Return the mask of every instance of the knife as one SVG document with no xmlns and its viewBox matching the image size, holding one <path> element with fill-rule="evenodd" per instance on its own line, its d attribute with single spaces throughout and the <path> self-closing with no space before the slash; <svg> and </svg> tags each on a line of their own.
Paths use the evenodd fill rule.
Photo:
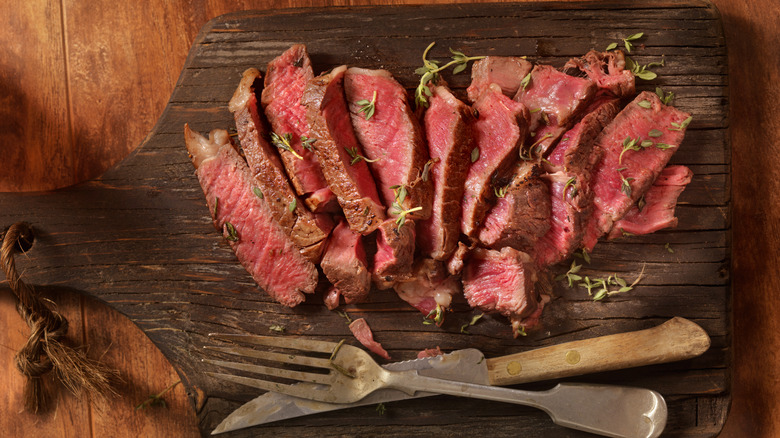
<svg viewBox="0 0 780 438">
<path fill-rule="evenodd" d="M 570 342 L 500 357 L 486 359 L 479 350 L 471 349 L 458 350 L 448 354 L 433 357 L 386 364 L 385 368 L 396 371 L 416 369 L 420 375 L 487 385 L 509 385 L 561 378 L 592 373 L 682 360 L 699 356 L 710 347 L 710 338 L 700 326 L 684 318 L 676 317 L 658 326 L 643 330 Z M 436 395 L 432 393 L 419 392 L 412 396 L 394 389 L 384 389 L 376 391 L 358 402 L 349 404 L 334 404 L 319 402 L 268 392 L 246 403 L 234 411 L 217 426 L 212 435 L 267 423 L 340 409 Z"/>
</svg>

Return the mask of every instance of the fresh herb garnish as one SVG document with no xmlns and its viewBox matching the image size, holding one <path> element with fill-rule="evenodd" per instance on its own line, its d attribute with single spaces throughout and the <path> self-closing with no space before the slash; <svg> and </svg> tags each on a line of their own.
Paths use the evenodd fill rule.
<svg viewBox="0 0 780 438">
<path fill-rule="evenodd" d="M 436 157 L 429 160 L 428 160 L 424 166 L 421 176 L 422 180 L 427 182 L 429 178 L 430 168 L 441 160 L 437 157 Z"/>
<path fill-rule="evenodd" d="M 582 280 L 581 276 L 576 274 L 581 270 L 582 266 L 577 264 L 576 261 L 572 261 L 570 268 L 567 272 L 556 277 L 555 280 L 558 281 L 565 279 L 567 279 L 569 287 L 572 287 L 575 282 Z"/>
<path fill-rule="evenodd" d="M 408 210 L 404 210 L 403 203 L 407 195 L 407 190 L 405 186 L 401 185 L 395 185 L 390 187 L 394 192 L 395 199 L 391 207 L 391 213 L 397 215 L 396 223 L 399 229 L 405 224 L 406 216 L 410 213 L 422 210 L 422 206 L 415 207 Z"/>
<path fill-rule="evenodd" d="M 313 143 L 318 139 L 314 138 L 310 138 L 306 136 L 301 136 L 301 140 L 302 146 L 305 150 L 313 151 Z"/>
<path fill-rule="evenodd" d="M 663 132 L 657 129 L 651 129 L 648 134 L 649 137 L 655 138 L 659 137 L 663 135 Z"/>
<path fill-rule="evenodd" d="M 638 103 L 638 107 L 639 106 L 643 108 L 648 109 L 652 108 L 652 103 L 646 100 L 643 100 Z"/>
<path fill-rule="evenodd" d="M 571 193 L 571 197 L 577 196 L 576 195 L 577 191 L 576 182 L 576 177 L 571 177 L 566 183 L 563 189 L 562 198 L 564 201 L 566 197 L 566 193 L 569 187 L 572 187 Z"/>
<path fill-rule="evenodd" d="M 678 124 L 674 122 L 671 123 L 672 127 L 673 128 L 669 128 L 669 130 L 677 131 L 681 131 L 687 127 L 690 123 L 692 120 L 692 116 L 689 116 L 689 117 L 679 124 Z"/>
<path fill-rule="evenodd" d="M 264 197 L 264 196 L 260 188 L 256 187 L 253 188 L 253 192 L 259 199 L 263 199 Z"/>
<path fill-rule="evenodd" d="M 440 72 L 454 65 L 456 66 L 453 70 L 453 75 L 462 72 L 465 68 L 468 62 L 484 58 L 484 56 L 469 57 L 461 52 L 450 49 L 453 60 L 443 66 L 439 66 L 439 62 L 434 60 L 427 60 L 428 53 L 435 44 L 433 41 L 424 51 L 422 56 L 423 66 L 415 70 L 416 75 L 417 74 L 422 76 L 415 92 L 415 102 L 417 107 L 428 107 L 428 97 L 432 96 L 432 92 L 427 85 L 430 81 L 436 83 Z"/>
<path fill-rule="evenodd" d="M 239 237 L 237 231 L 232 223 L 226 221 L 225 224 L 226 229 L 228 234 L 227 233 L 226 239 L 230 241 L 234 241 L 234 242 L 239 240 Z"/>
<path fill-rule="evenodd" d="M 219 197 L 215 197 L 213 212 L 213 215 L 216 219 L 217 215 L 219 202 Z"/>
<path fill-rule="evenodd" d="M 337 364 L 333 361 L 338 352 L 345 341 L 343 338 L 336 346 L 333 351 L 328 361 L 330 366 L 340 373 L 348 377 L 353 378 L 357 377 L 352 373 L 348 370 Z"/>
<path fill-rule="evenodd" d="M 439 327 L 443 324 L 444 318 L 444 308 L 439 304 L 437 304 L 436 307 L 429 312 L 424 319 L 423 324 L 428 325 L 434 324 Z"/>
<path fill-rule="evenodd" d="M 664 143 L 660 143 L 660 142 L 655 144 L 656 148 L 663 150 L 672 148 L 675 146 Z"/>
<path fill-rule="evenodd" d="M 641 279 L 645 269 L 645 265 L 643 265 L 642 271 L 632 284 L 628 286 L 627 282 L 616 274 L 611 275 L 607 279 L 599 278 L 591 279 L 586 275 L 584 281 L 579 283 L 578 286 L 583 287 L 587 289 L 588 295 L 592 297 L 593 301 L 600 301 L 607 297 L 620 293 L 624 293 L 632 290 Z M 618 289 L 612 289 L 616 287 Z"/>
<path fill-rule="evenodd" d="M 346 319 L 347 323 L 348 324 L 352 323 L 352 319 L 351 318 L 347 313 L 346 311 L 337 311 L 337 313 L 341 316 Z"/>
<path fill-rule="evenodd" d="M 580 253 L 575 253 L 574 256 L 580 258 L 581 258 L 588 264 L 590 264 L 591 259 L 589 254 L 586 248 L 582 248 Z"/>
<path fill-rule="evenodd" d="M 637 202 L 637 208 L 640 213 L 646 205 L 646 200 L 645 202 L 644 194 Z"/>
<path fill-rule="evenodd" d="M 633 44 L 630 42 L 633 41 L 637 40 L 642 37 L 643 37 L 643 32 L 639 32 L 631 35 L 623 39 L 622 40 L 626 49 L 627 52 L 630 53 L 632 48 L 633 48 Z"/>
<path fill-rule="evenodd" d="M 625 57 L 626 64 L 626 68 L 629 70 L 637 77 L 644 80 L 651 80 L 656 78 L 657 74 L 648 69 L 658 66 L 664 66 L 664 59 L 660 62 L 652 62 L 644 66 L 636 63 L 629 57 Z"/>
<path fill-rule="evenodd" d="M 673 254 L 674 252 L 675 251 L 671 248 L 669 243 L 666 243 L 664 247 L 668 252 Z"/>
<path fill-rule="evenodd" d="M 640 138 L 633 139 L 629 136 L 624 139 L 624 140 L 622 145 L 623 149 L 619 156 L 619 164 L 622 164 L 622 157 L 625 152 L 629 150 L 635 151 L 639 151 L 641 146 Z"/>
<path fill-rule="evenodd" d="M 471 152 L 471 161 L 472 163 L 476 162 L 479 158 L 480 154 L 480 151 L 478 147 L 475 147 Z"/>
<path fill-rule="evenodd" d="M 510 185 L 509 183 L 508 185 L 501 187 L 494 187 L 494 192 L 495 196 L 499 198 L 504 198 Z"/>
<path fill-rule="evenodd" d="M 481 314 L 473 316 L 469 322 L 461 326 L 460 332 L 465 334 L 469 334 L 467 330 L 468 328 L 469 327 L 475 325 L 477 321 L 481 319 L 481 318 L 485 315 L 481 313 Z"/>
<path fill-rule="evenodd" d="M 659 98 L 661 102 L 665 105 L 669 105 L 671 101 L 672 101 L 674 97 L 674 93 L 672 92 L 664 93 L 664 92 L 661 87 L 656 87 L 655 91 Z"/>
<path fill-rule="evenodd" d="M 178 380 L 160 392 L 156 394 L 149 395 L 146 400 L 142 402 L 135 407 L 135 410 L 143 410 L 149 407 L 159 406 L 164 407 L 168 407 L 165 401 L 162 397 L 168 392 L 182 382 Z"/>
<path fill-rule="evenodd" d="M 290 152 L 297 158 L 302 160 L 304 158 L 294 150 L 291 145 L 292 137 L 292 133 L 286 133 L 281 136 L 272 131 L 270 139 L 273 145 L 280 149 Z"/>
<path fill-rule="evenodd" d="M 269 328 L 270 331 L 273 331 L 281 333 L 285 331 L 285 327 L 280 325 L 271 325 Z"/>
<path fill-rule="evenodd" d="M 386 409 L 385 405 L 383 403 L 379 403 L 376 407 L 376 411 L 380 414 L 378 415 L 385 415 Z"/>
<path fill-rule="evenodd" d="M 371 163 L 375 162 L 379 160 L 379 158 L 375 159 L 369 159 L 362 155 L 358 153 L 358 147 L 356 146 L 352 148 L 346 148 L 347 152 L 352 159 L 350 162 L 350 165 L 354 165 L 356 163 L 361 160 Z"/>
<path fill-rule="evenodd" d="M 521 325 L 514 329 L 514 337 L 521 336 L 527 336 L 527 334 L 525 330 L 525 326 Z"/>
<path fill-rule="evenodd" d="M 539 154 L 541 146 L 540 143 L 549 138 L 553 137 L 553 133 L 548 133 L 538 139 L 526 150 L 527 154 L 524 154 L 523 149 L 524 148 L 520 148 L 519 153 L 519 158 L 524 161 L 529 161 L 533 160 L 535 156 L 534 154 Z"/>
<path fill-rule="evenodd" d="M 297 198 L 291 201 L 288 206 L 288 209 L 291 213 L 296 209 L 297 205 Z"/>
<path fill-rule="evenodd" d="M 374 115 L 375 111 L 375 107 L 377 96 L 377 92 L 375 89 L 373 92 L 373 96 L 371 101 L 364 99 L 357 101 L 356 104 L 360 106 L 359 113 L 364 113 L 365 119 L 368 120 Z"/>
<path fill-rule="evenodd" d="M 628 178 L 624 177 L 621 173 L 621 190 L 626 196 L 631 197 L 632 193 L 632 189 L 629 183 L 635 179 L 631 177 Z"/>
<path fill-rule="evenodd" d="M 605 51 L 610 51 L 616 49 L 618 44 L 616 42 L 612 42 L 606 47 Z"/>
<path fill-rule="evenodd" d="M 526 88 L 530 85 L 531 79 L 531 73 L 528 73 L 521 81 L 521 83 L 520 83 L 523 90 L 528 89 Z"/>
</svg>

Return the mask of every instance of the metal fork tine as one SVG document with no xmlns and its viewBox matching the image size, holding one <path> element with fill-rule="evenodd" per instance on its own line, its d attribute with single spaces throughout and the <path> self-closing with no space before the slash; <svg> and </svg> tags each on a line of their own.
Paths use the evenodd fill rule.
<svg viewBox="0 0 780 438">
<path fill-rule="evenodd" d="M 225 340 L 282 348 L 325 353 L 331 353 L 338 344 L 333 342 L 299 339 L 292 337 L 279 337 L 255 335 L 244 335 L 230 334 L 210 333 L 209 337 Z"/>
<path fill-rule="evenodd" d="M 222 367 L 240 370 L 264 375 L 277 377 L 304 382 L 308 382 L 320 384 L 330 384 L 333 378 L 328 374 L 321 374 L 295 371 L 260 365 L 240 363 L 209 359 L 204 359 L 205 362 Z"/>
<path fill-rule="evenodd" d="M 326 369 L 332 369 L 328 359 L 320 358 L 315 358 L 307 356 L 288 353 L 277 353 L 268 351 L 256 350 L 248 348 L 238 347 L 221 347 L 205 346 L 204 348 L 210 350 L 225 353 L 277 362 L 300 365 Z"/>
<path fill-rule="evenodd" d="M 296 397 L 320 401 L 328 401 L 332 399 L 327 390 L 321 390 L 321 395 L 313 385 L 299 384 L 292 385 L 245 377 L 220 373 L 206 372 L 205 374 L 224 380 L 268 391 L 276 392 Z"/>
</svg>

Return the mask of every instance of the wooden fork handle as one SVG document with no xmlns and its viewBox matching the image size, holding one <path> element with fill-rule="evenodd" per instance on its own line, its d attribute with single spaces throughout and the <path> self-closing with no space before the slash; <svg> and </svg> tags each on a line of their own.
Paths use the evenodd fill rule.
<svg viewBox="0 0 780 438">
<path fill-rule="evenodd" d="M 710 347 L 710 338 L 700 326 L 684 318 L 676 317 L 660 325 L 649 329 L 576 341 L 486 360 L 488 369 L 490 384 L 495 385 L 507 385 L 567 377 L 577 375 L 663 363 L 692 358 L 703 354 Z"/>
</svg>

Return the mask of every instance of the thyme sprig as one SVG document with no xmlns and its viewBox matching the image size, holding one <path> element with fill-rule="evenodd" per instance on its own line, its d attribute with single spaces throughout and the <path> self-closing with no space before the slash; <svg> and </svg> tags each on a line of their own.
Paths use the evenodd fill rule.
<svg viewBox="0 0 780 438">
<path fill-rule="evenodd" d="M 573 287 L 574 283 L 583 280 L 581 276 L 577 274 L 581 269 L 583 265 L 578 265 L 574 259 L 571 265 L 567 272 L 556 277 L 555 280 L 558 281 L 565 279 L 567 280 L 569 287 Z"/>
<path fill-rule="evenodd" d="M 627 178 L 621 174 L 620 173 L 621 179 L 621 190 L 626 196 L 631 197 L 632 193 L 632 189 L 630 183 L 630 182 L 634 180 L 634 178 L 630 177 Z"/>
<path fill-rule="evenodd" d="M 346 148 L 347 152 L 351 158 L 350 165 L 353 165 L 359 161 L 362 160 L 368 163 L 372 163 L 377 161 L 381 158 L 374 159 L 370 159 L 358 153 L 358 147 L 356 146 L 352 148 Z"/>
<path fill-rule="evenodd" d="M 507 184 L 507 185 L 500 187 L 494 187 L 494 193 L 497 198 L 504 198 L 506 195 L 508 189 L 511 184 Z"/>
<path fill-rule="evenodd" d="M 316 138 L 312 138 L 305 136 L 301 136 L 301 140 L 302 146 L 305 150 L 313 151 L 313 143 L 317 140 Z"/>
<path fill-rule="evenodd" d="M 338 352 L 345 341 L 343 338 L 336 346 L 333 351 L 328 361 L 330 366 L 340 373 L 346 376 L 355 379 L 356 375 L 343 367 L 335 363 L 334 360 Z"/>
<path fill-rule="evenodd" d="M 406 210 L 403 207 L 403 203 L 407 195 L 407 190 L 405 186 L 401 185 L 394 185 L 389 188 L 394 191 L 395 199 L 391 207 L 391 213 L 397 215 L 396 223 L 399 229 L 405 224 L 406 216 L 411 213 L 422 210 L 421 206 L 416 207 Z"/>
<path fill-rule="evenodd" d="M 533 159 L 541 154 L 541 147 L 540 143 L 549 138 L 553 137 L 553 133 L 547 133 L 535 141 L 530 147 L 526 149 L 527 154 L 524 154 L 522 146 L 520 149 L 519 154 L 519 158 L 524 161 L 532 161 Z"/>
<path fill-rule="evenodd" d="M 562 200 L 564 200 L 565 201 L 568 188 L 572 187 L 571 194 L 572 199 L 575 195 L 576 197 L 577 190 L 576 181 L 576 177 L 571 177 L 566 183 L 564 186 L 562 196 Z"/>
<path fill-rule="evenodd" d="M 665 62 L 663 58 L 660 62 L 652 62 L 645 65 L 641 65 L 632 60 L 630 57 L 626 56 L 625 58 L 626 64 L 626 68 L 629 70 L 637 77 L 644 80 L 652 80 L 656 78 L 657 74 L 648 69 L 659 66 L 664 66 Z"/>
<path fill-rule="evenodd" d="M 639 151 L 641 147 L 641 142 L 640 144 L 641 139 L 638 137 L 634 139 L 629 136 L 624 139 L 622 145 L 623 149 L 619 156 L 619 164 L 622 164 L 622 158 L 625 152 L 629 150 L 635 151 Z"/>
<path fill-rule="evenodd" d="M 444 308 L 438 303 L 435 308 L 430 311 L 426 316 L 423 321 L 423 325 L 429 325 L 434 324 L 440 328 L 444 321 Z"/>
<path fill-rule="evenodd" d="M 607 279 L 599 278 L 592 279 L 585 275 L 584 281 L 579 283 L 578 286 L 586 288 L 589 296 L 591 296 L 593 301 L 600 301 L 610 296 L 631 291 L 642 278 L 646 265 L 643 265 L 642 270 L 636 279 L 630 285 L 616 274 L 611 275 Z"/>
<path fill-rule="evenodd" d="M 661 101 L 664 105 L 669 105 L 674 98 L 674 94 L 673 92 L 669 92 L 665 93 L 662 89 L 661 87 L 656 87 L 655 91 Z"/>
<path fill-rule="evenodd" d="M 424 51 L 422 56 L 423 66 L 415 70 L 415 73 L 421 76 L 419 84 L 415 92 L 415 103 L 418 108 L 423 107 L 428 107 L 429 103 L 427 98 L 433 95 L 427 84 L 430 82 L 437 82 L 440 72 L 454 65 L 453 74 L 457 74 L 463 71 L 466 67 L 468 62 L 484 58 L 484 56 L 469 57 L 461 52 L 450 49 L 452 55 L 452 61 L 439 67 L 440 61 L 426 59 L 428 54 L 436 42 L 432 42 Z"/>
<path fill-rule="evenodd" d="M 360 106 L 359 113 L 363 113 L 367 121 L 374 115 L 376 109 L 375 107 L 377 96 L 377 91 L 374 89 L 373 94 L 371 101 L 364 99 L 357 101 L 356 104 Z"/>
<path fill-rule="evenodd" d="M 468 327 L 475 325 L 484 315 L 485 314 L 481 313 L 480 314 L 473 316 L 469 322 L 462 325 L 460 331 L 461 333 L 465 334 L 469 334 L 468 330 L 467 332 Z"/>
<path fill-rule="evenodd" d="M 239 236 L 237 231 L 233 224 L 229 222 L 225 221 L 225 227 L 227 231 L 227 234 L 226 239 L 230 241 L 236 242 L 239 240 Z"/>
<path fill-rule="evenodd" d="M 424 166 L 421 176 L 422 180 L 427 182 L 429 178 L 430 170 L 433 165 L 438 163 L 440 160 L 438 157 L 434 157 L 436 158 L 429 159 Z"/>
<path fill-rule="evenodd" d="M 135 407 L 135 410 L 143 410 L 149 407 L 159 406 L 164 407 L 168 407 L 165 401 L 162 397 L 168 392 L 174 388 L 181 383 L 181 380 L 177 380 L 177 381 L 170 385 L 159 393 L 149 395 L 146 400 L 142 402 Z"/>
<path fill-rule="evenodd" d="M 692 116 L 689 116 L 689 117 L 679 124 L 674 122 L 671 123 L 672 127 L 668 129 L 670 130 L 675 131 L 681 131 L 684 129 L 689 125 L 692 120 Z"/>
<path fill-rule="evenodd" d="M 271 136 L 271 141 L 273 145 L 280 149 L 290 152 L 297 158 L 303 160 L 303 157 L 294 150 L 291 145 L 292 137 L 292 133 L 286 133 L 281 136 L 272 131 Z"/>
</svg>

